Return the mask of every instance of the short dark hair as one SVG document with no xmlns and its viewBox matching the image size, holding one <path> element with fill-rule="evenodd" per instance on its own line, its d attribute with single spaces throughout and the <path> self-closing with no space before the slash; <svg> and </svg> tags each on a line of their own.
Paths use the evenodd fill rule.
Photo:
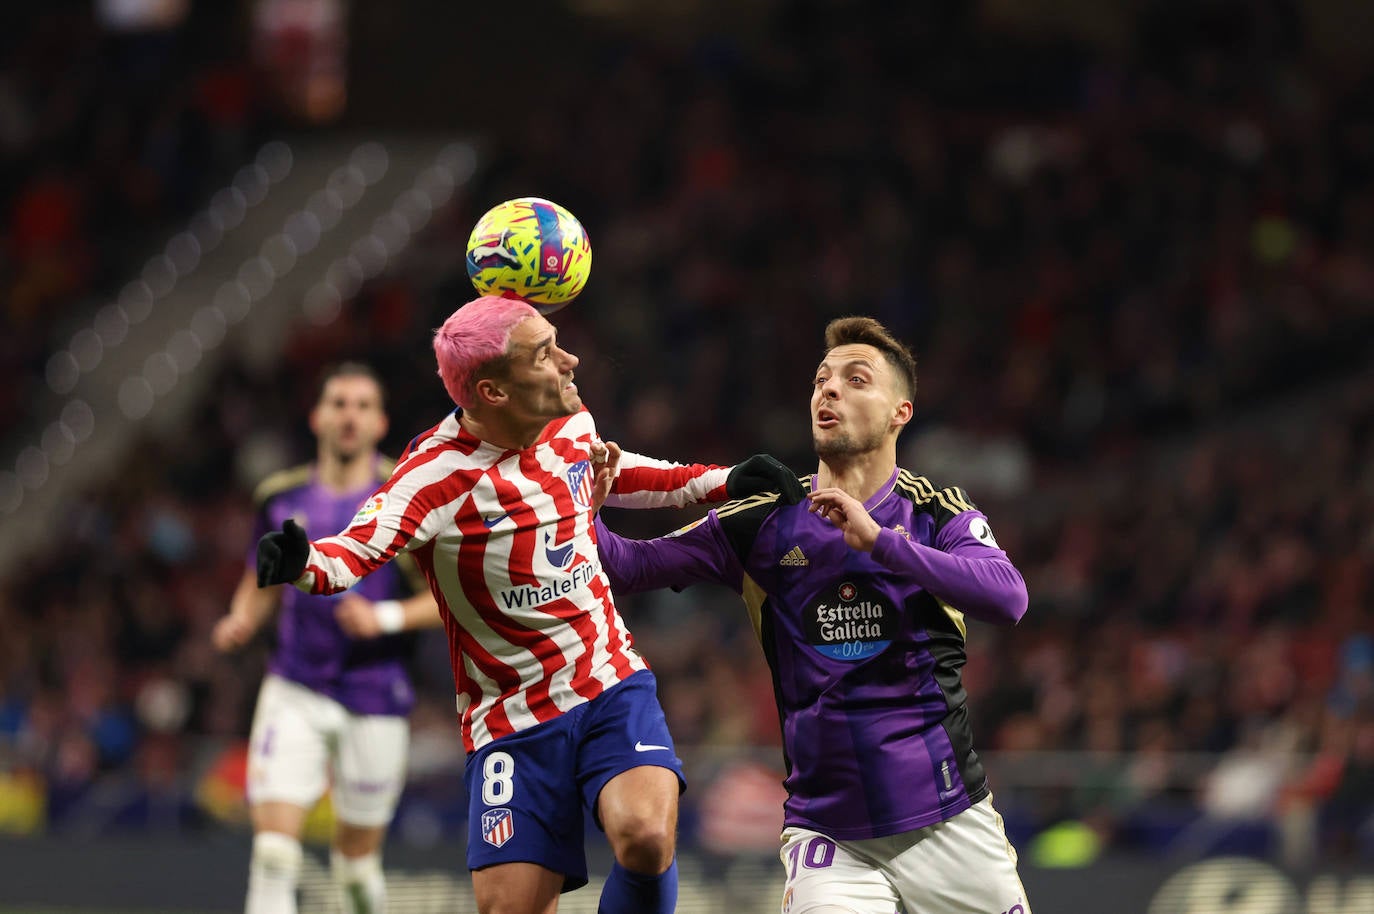
<svg viewBox="0 0 1374 914">
<path fill-rule="evenodd" d="M 907 346 L 895 338 L 885 326 L 875 319 L 861 316 L 849 316 L 832 320 L 825 328 L 825 344 L 827 352 L 841 345 L 859 344 L 872 346 L 881 352 L 906 389 L 906 399 L 914 401 L 917 388 L 917 373 L 915 357 Z"/>
<path fill-rule="evenodd" d="M 323 398 L 325 389 L 328 383 L 336 378 L 347 377 L 363 377 L 372 380 L 378 389 L 381 400 L 381 405 L 385 410 L 386 402 L 386 389 L 378 373 L 368 364 L 357 361 L 345 361 L 329 365 L 320 372 L 317 387 L 316 403 Z"/>
</svg>

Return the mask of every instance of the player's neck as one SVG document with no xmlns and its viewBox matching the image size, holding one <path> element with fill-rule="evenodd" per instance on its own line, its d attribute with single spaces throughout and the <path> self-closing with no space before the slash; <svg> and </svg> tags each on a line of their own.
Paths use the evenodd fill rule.
<svg viewBox="0 0 1374 914">
<path fill-rule="evenodd" d="M 375 452 L 369 450 L 348 458 L 326 453 L 320 453 L 317 459 L 317 476 L 320 484 L 331 490 L 338 492 L 350 492 L 364 487 L 375 480 Z"/>
<path fill-rule="evenodd" d="M 896 468 L 895 453 L 886 448 L 853 455 L 833 455 L 821 458 L 817 475 L 817 488 L 837 487 L 862 502 L 867 502 L 887 483 Z"/>
<path fill-rule="evenodd" d="M 486 443 L 508 450 L 522 450 L 535 444 L 547 425 L 549 420 L 542 420 L 537 424 L 512 422 L 504 414 L 498 413 L 493 416 L 477 416 L 469 409 L 465 409 L 459 417 L 460 424 L 464 430 L 474 437 Z"/>
</svg>

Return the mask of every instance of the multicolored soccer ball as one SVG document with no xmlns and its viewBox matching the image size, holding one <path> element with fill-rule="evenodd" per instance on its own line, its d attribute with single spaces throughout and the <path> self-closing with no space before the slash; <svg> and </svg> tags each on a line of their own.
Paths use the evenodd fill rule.
<svg viewBox="0 0 1374 914">
<path fill-rule="evenodd" d="M 477 222 L 469 238 L 466 255 L 466 269 L 474 286 L 482 295 L 501 295 L 523 299 L 546 315 L 569 303 L 581 292 L 590 275 L 591 249 L 586 233 L 579 221 L 564 207 L 543 198 L 523 197 L 503 202 L 490 209 Z"/>
</svg>

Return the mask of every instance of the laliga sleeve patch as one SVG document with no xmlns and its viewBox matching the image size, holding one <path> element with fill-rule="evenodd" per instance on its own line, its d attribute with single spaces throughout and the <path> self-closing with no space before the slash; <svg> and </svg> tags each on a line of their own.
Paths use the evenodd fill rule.
<svg viewBox="0 0 1374 914">
<path fill-rule="evenodd" d="M 361 524 L 369 522 L 383 510 L 387 503 L 387 496 L 383 493 L 379 493 L 372 496 L 359 508 L 352 521 L 353 525 Z"/>
<path fill-rule="evenodd" d="M 986 520 L 979 518 L 974 518 L 969 525 L 969 531 L 972 536 L 984 544 L 992 548 L 1000 548 Z"/>
</svg>

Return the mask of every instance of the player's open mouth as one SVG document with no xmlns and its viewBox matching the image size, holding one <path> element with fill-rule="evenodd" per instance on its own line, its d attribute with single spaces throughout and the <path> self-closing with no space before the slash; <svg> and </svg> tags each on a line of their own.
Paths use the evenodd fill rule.
<svg viewBox="0 0 1374 914">
<path fill-rule="evenodd" d="M 838 424 L 839 420 L 838 416 L 826 408 L 818 411 L 816 418 L 816 425 L 820 428 L 829 428 Z"/>
</svg>

